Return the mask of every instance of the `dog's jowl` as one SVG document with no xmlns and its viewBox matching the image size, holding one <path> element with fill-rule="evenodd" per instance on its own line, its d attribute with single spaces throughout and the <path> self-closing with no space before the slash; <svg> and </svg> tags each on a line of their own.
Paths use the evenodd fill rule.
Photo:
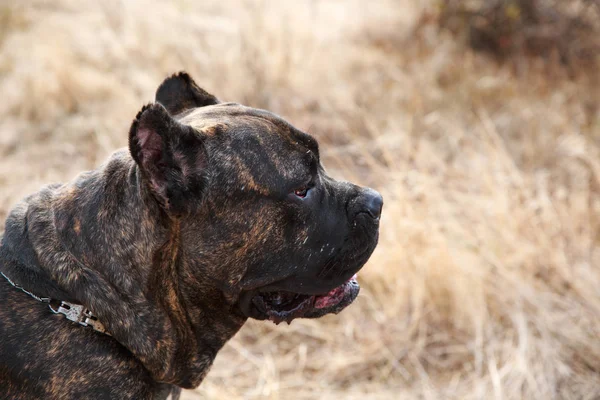
<svg viewBox="0 0 600 400">
<path fill-rule="evenodd" d="M 81 174 L 69 183 L 47 186 L 16 205 L 8 216 L 0 248 L 0 399 L 154 399 L 177 398 L 181 388 L 195 388 L 201 383 L 221 346 L 250 318 L 288 323 L 295 318 L 314 318 L 341 311 L 355 299 L 359 290 L 355 275 L 371 255 L 377 243 L 382 198 L 376 191 L 330 178 L 321 166 L 317 141 L 270 112 L 221 101 L 199 88 L 187 74 L 181 73 L 165 80 L 157 90 L 155 103 L 141 108 L 129 130 L 129 148 L 115 152 L 101 168 Z"/>
</svg>

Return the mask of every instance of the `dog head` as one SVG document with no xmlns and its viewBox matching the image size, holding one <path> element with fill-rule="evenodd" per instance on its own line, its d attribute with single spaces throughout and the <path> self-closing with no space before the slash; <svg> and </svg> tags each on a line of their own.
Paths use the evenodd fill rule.
<svg viewBox="0 0 600 400">
<path fill-rule="evenodd" d="M 180 252 L 184 270 L 183 284 L 193 287 L 193 282 L 208 282 L 222 292 L 232 311 L 257 319 L 269 319 L 277 323 L 301 317 L 312 318 L 341 311 L 355 299 L 359 290 L 356 275 L 375 249 L 383 200 L 377 191 L 330 178 L 321 165 L 319 147 L 316 140 L 273 113 L 232 103 L 223 103 L 197 86 L 187 74 L 181 73 L 165 80 L 156 93 L 156 103 L 140 110 L 130 130 L 130 151 L 140 170 L 144 183 L 168 220 L 178 221 L 180 232 Z"/>
</svg>

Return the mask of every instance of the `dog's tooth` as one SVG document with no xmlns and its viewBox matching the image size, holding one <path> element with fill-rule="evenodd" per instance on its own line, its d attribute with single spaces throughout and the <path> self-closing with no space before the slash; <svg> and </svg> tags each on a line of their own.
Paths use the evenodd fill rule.
<svg viewBox="0 0 600 400">
<path fill-rule="evenodd" d="M 277 293 L 274 297 L 272 301 L 275 306 L 279 306 L 283 304 L 284 300 L 282 295 L 279 293 Z"/>
</svg>

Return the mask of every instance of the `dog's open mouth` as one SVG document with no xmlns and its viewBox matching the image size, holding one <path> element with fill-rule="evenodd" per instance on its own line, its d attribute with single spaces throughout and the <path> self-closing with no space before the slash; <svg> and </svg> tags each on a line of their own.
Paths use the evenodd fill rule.
<svg viewBox="0 0 600 400">
<path fill-rule="evenodd" d="M 358 294 L 360 287 L 354 275 L 351 279 L 323 295 L 307 295 L 284 291 L 277 291 L 258 293 L 252 298 L 252 303 L 260 313 L 264 314 L 265 317 L 278 324 L 284 321 L 289 323 L 296 318 L 316 318 L 331 313 L 338 313 L 347 306 L 354 301 Z"/>
</svg>

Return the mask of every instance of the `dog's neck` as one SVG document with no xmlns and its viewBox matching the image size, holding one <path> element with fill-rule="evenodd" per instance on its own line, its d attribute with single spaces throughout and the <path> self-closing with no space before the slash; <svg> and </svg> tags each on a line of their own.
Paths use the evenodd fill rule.
<svg viewBox="0 0 600 400">
<path fill-rule="evenodd" d="M 95 314 L 114 338 L 135 355 L 156 380 L 187 388 L 197 387 L 206 374 L 218 351 L 245 322 L 245 318 L 227 309 L 226 301 L 221 307 L 196 301 L 197 291 L 201 290 L 205 298 L 217 298 L 222 295 L 212 282 L 204 281 L 199 273 L 190 274 L 191 262 L 182 259 L 180 250 L 179 223 L 167 217 L 145 189 L 137 168 L 126 152 L 118 152 L 101 168 L 81 175 L 71 184 L 49 186 L 27 198 L 14 209 L 7 219 L 5 233 L 0 246 L 0 257 L 3 261 L 3 272 L 31 292 L 56 299 L 82 303 Z M 203 268 L 198 260 L 194 260 L 193 269 Z"/>
</svg>

